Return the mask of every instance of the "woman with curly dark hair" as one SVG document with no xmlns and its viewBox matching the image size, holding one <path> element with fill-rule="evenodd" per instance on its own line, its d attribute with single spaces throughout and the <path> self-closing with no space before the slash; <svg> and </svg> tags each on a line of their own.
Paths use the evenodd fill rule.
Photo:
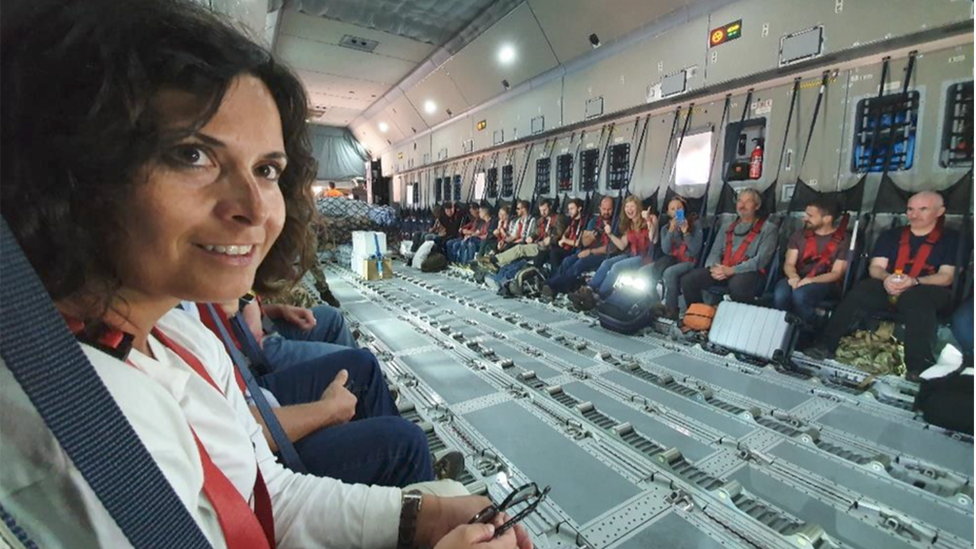
<svg viewBox="0 0 976 549">
<path fill-rule="evenodd" d="M 2 33 L 0 210 L 108 390 L 205 536 L 217 547 L 385 547 L 423 545 L 443 547 L 531 547 L 522 529 L 513 530 L 493 541 L 490 526 L 460 526 L 490 503 L 484 498 L 423 498 L 419 504 L 398 489 L 354 485 L 294 473 L 277 464 L 235 381 L 229 357 L 207 328 L 173 308 L 182 300 L 217 303 L 236 299 L 252 288 L 268 293 L 302 275 L 313 255 L 307 231 L 312 214 L 310 187 L 315 170 L 305 126 L 307 99 L 297 78 L 234 28 L 194 3 L 177 0 L 95 0 L 60 2 L 42 1 L 5 5 Z M 2 474 L 5 509 L 29 524 L 44 524 L 43 532 L 31 532 L 42 546 L 127 547 L 129 543 L 48 432 L 4 432 L 4 447 L 17 448 Z M 206 487 L 219 480 L 236 488 L 230 511 L 255 509 L 228 519 L 228 499 L 212 498 Z M 401 512 L 407 500 L 417 513 Z"/>
</svg>

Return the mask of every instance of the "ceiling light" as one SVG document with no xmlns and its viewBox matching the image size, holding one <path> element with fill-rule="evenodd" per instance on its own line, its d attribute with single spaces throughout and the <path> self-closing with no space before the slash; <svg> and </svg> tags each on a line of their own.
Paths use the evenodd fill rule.
<svg viewBox="0 0 976 549">
<path fill-rule="evenodd" d="M 429 114 L 433 114 L 435 113 L 437 109 L 437 105 L 431 100 L 427 100 L 424 104 L 424 108 L 426 113 Z"/>
<path fill-rule="evenodd" d="M 378 125 L 380 132 L 385 133 L 387 132 L 389 128 L 388 124 L 384 122 L 380 122 Z"/>
<path fill-rule="evenodd" d="M 498 59 L 500 63 L 505 64 L 509 64 L 515 59 L 516 53 L 514 47 L 506 44 L 501 47 L 498 54 Z"/>
</svg>

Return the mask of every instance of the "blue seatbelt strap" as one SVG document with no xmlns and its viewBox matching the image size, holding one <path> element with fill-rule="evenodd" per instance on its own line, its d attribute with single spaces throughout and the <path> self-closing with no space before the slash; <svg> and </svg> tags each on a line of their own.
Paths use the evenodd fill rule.
<svg viewBox="0 0 976 549">
<path fill-rule="evenodd" d="M 0 227 L 0 356 L 61 446 L 131 544 L 136 548 L 210 548 L 210 544 L 168 482 L 151 455 L 142 443 L 54 307 L 44 287 L 21 250 L 4 219 Z"/>
<path fill-rule="evenodd" d="M 236 368 L 244 381 L 245 385 L 277 447 L 285 466 L 295 472 L 302 473 L 308 472 L 292 443 L 283 429 L 255 378 L 251 372 L 245 358 L 237 348 L 229 333 L 220 318 L 213 304 L 205 304 L 207 311 L 214 320 L 224 344 L 227 349 Z M 242 322 L 239 314 L 230 318 L 231 323 Z"/>
<path fill-rule="evenodd" d="M 24 530 L 19 525 L 16 521 L 6 510 L 1 504 L 0 507 L 0 520 L 2 520 L 8 532 L 16 538 L 18 543 L 22 545 L 24 549 L 38 549 L 38 547 Z M 0 542 L 4 541 L 3 535 L 0 535 Z"/>
<path fill-rule="evenodd" d="M 378 234 L 374 232 L 374 242 L 376 250 L 376 255 L 375 253 L 378 275 L 381 280 L 383 277 L 383 255 L 380 249 Z"/>
</svg>

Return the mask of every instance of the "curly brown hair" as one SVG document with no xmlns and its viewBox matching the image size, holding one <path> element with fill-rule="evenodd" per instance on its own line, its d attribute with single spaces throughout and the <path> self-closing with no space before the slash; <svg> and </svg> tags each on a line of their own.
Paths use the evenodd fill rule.
<svg viewBox="0 0 976 549">
<path fill-rule="evenodd" d="M 316 167 L 307 133 L 307 98 L 299 79 L 231 24 L 193 2 L 182 0 L 87 0 L 83 2 L 41 1 L 17 3 L 5 10 L 0 33 L 0 93 L 4 99 L 0 105 L 0 177 L 0 210 L 53 299 L 84 298 L 86 303 L 105 309 L 121 285 L 114 255 L 126 228 L 120 220 L 134 188 L 144 181 L 139 170 L 171 146 L 205 125 L 218 109 L 232 79 L 248 73 L 267 85 L 279 110 L 288 165 L 279 180 L 287 211 L 283 230 L 257 272 L 254 288 L 269 294 L 288 286 L 306 271 L 314 259 L 314 236 L 310 230 L 314 210 L 311 189 Z M 153 99 L 162 89 L 187 91 L 199 100 L 193 126 L 175 131 L 162 129 L 166 113 L 153 109 Z"/>
</svg>

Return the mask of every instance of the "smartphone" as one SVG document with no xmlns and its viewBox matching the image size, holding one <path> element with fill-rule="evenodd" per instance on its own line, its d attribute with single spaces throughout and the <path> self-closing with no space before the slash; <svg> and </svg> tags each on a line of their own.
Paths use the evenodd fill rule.
<svg viewBox="0 0 976 549">
<path fill-rule="evenodd" d="M 685 217 L 684 210 L 682 209 L 677 209 L 675 215 L 676 220 L 679 224 L 684 222 L 685 221 Z"/>
</svg>

